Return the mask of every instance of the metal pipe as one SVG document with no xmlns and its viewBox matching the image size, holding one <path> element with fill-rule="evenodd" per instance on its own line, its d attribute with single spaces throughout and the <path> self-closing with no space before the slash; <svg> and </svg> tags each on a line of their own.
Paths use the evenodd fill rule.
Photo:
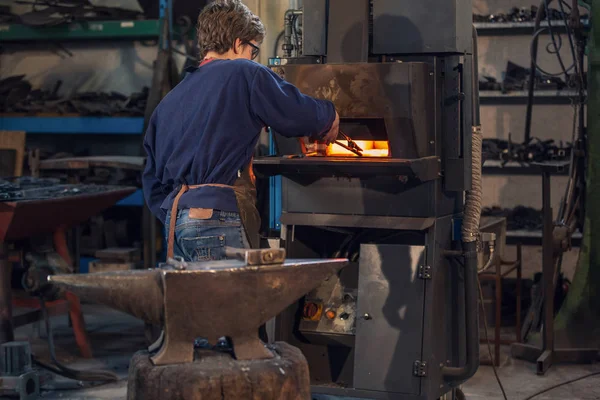
<svg viewBox="0 0 600 400">
<path fill-rule="evenodd" d="M 537 67 L 537 57 L 538 51 L 539 35 L 535 35 L 533 39 L 532 48 L 532 55 L 530 67 L 530 78 L 528 88 L 528 99 L 526 115 L 526 123 L 525 128 L 524 143 L 527 144 L 531 141 L 531 135 L 532 115 L 534 98 L 535 78 Z M 553 0 L 542 0 L 539 7 L 536 15 L 534 31 L 536 34 L 539 30 L 541 25 L 541 21 L 546 17 L 546 8 Z"/>
<path fill-rule="evenodd" d="M 295 17 L 303 14 L 302 10 L 289 9 L 285 12 L 284 17 L 284 43 L 282 47 L 285 57 L 291 57 L 294 47 L 292 43 L 293 27 Z"/>
<path fill-rule="evenodd" d="M 465 255 L 465 309 L 466 331 L 466 362 L 464 366 L 460 367 L 450 367 L 446 366 L 442 368 L 443 375 L 453 381 L 453 385 L 458 385 L 472 377 L 476 372 L 479 366 L 479 328 L 478 324 L 477 273 L 477 242 L 466 242 L 464 245 Z"/>
<path fill-rule="evenodd" d="M 5 243 L 0 242 L 0 345 L 14 340 L 14 334 L 12 316 L 12 289 L 11 285 L 12 271 L 12 265 L 8 258 L 8 249 Z"/>
<path fill-rule="evenodd" d="M 482 273 L 489 269 L 496 259 L 495 246 L 494 242 L 489 242 L 489 245 L 488 243 L 490 253 L 489 258 L 487 262 L 483 267 L 478 270 L 478 273 Z"/>
<path fill-rule="evenodd" d="M 543 221 L 542 274 L 544 301 L 544 322 L 542 339 L 544 352 L 554 352 L 554 296 L 555 290 L 554 281 L 555 265 L 553 255 L 553 213 L 551 205 L 551 180 L 550 173 L 546 168 L 542 172 L 542 193 L 543 203 L 542 207 Z M 538 374 L 543 374 L 550 367 L 551 361 L 550 357 L 546 363 L 538 361 Z"/>
<path fill-rule="evenodd" d="M 481 212 L 482 190 L 482 165 L 481 161 L 482 153 L 482 135 L 481 126 L 475 125 L 472 131 L 472 185 L 471 190 L 467 191 L 465 199 L 465 207 L 462 231 L 463 246 L 465 261 L 465 279 L 464 283 L 465 297 L 466 363 L 461 367 L 452 367 L 446 366 L 442 368 L 442 372 L 445 377 L 453 381 L 453 385 L 458 385 L 472 377 L 476 372 L 479 366 L 479 334 L 478 311 L 478 272 L 477 241 L 479 234 L 479 227 Z M 479 122 L 478 113 L 479 106 L 478 97 L 473 89 L 474 115 L 474 121 Z M 478 53 L 476 39 L 473 44 L 474 56 Z M 473 69 L 474 78 L 478 83 L 478 70 Z"/>
<path fill-rule="evenodd" d="M 478 45 L 477 47 L 478 38 L 477 31 L 474 24 L 472 29 L 473 45 L 473 53 L 472 57 L 473 71 L 473 125 L 478 127 L 480 124 L 480 107 L 479 90 L 478 67 Z"/>
</svg>

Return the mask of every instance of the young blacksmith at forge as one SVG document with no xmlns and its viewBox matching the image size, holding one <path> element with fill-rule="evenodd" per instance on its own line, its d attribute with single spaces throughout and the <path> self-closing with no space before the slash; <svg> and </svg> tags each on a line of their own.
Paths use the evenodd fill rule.
<svg viewBox="0 0 600 400">
<path fill-rule="evenodd" d="M 179 256 L 188 261 L 225 260 L 224 247 L 258 248 L 260 219 L 256 206 L 256 191 L 251 161 L 261 131 L 266 125 L 288 137 L 316 136 L 329 143 L 338 137 L 339 117 L 332 103 L 306 96 L 267 68 L 255 62 L 265 31 L 263 24 L 240 0 L 215 0 L 207 5 L 199 15 L 197 27 L 199 49 L 202 62 L 176 87 L 160 103 L 151 118 L 144 143 L 147 154 L 147 163 L 143 178 L 144 195 L 150 209 L 166 226 L 168 246 L 168 257 Z"/>
</svg>

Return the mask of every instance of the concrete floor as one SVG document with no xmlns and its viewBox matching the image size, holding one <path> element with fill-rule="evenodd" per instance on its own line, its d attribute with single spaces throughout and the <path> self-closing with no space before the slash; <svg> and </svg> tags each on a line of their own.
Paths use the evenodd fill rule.
<svg viewBox="0 0 600 400">
<path fill-rule="evenodd" d="M 92 369 L 110 369 L 117 373 L 121 380 L 115 383 L 92 387 L 47 373 L 42 378 L 43 398 L 52 400 L 65 399 L 81 400 L 102 399 L 124 399 L 126 394 L 126 382 L 129 359 L 135 351 L 145 346 L 143 324 L 129 316 L 96 306 L 84 306 L 86 322 L 95 357 L 93 360 L 84 360 L 80 358 L 70 329 L 67 324 L 67 318 L 63 316 L 53 318 L 58 358 L 70 367 L 85 370 Z M 535 365 L 507 358 L 508 347 L 503 352 L 502 364 L 498 371 L 510 400 L 522 400 L 541 389 L 593 372 L 600 371 L 600 365 L 553 366 L 543 378 L 535 374 Z M 600 376 L 596 376 L 552 391 L 535 398 L 537 400 L 585 400 L 600 399 Z M 503 400 L 502 395 L 494 377 L 492 367 L 482 366 L 477 373 L 463 388 L 468 399 Z M 45 330 L 39 323 L 17 330 L 17 338 L 30 340 L 35 355 L 41 359 L 48 359 L 46 343 L 40 336 L 45 337 Z M 332 397 L 315 396 L 315 400 L 333 400 Z M 481 352 L 487 352 L 486 348 L 482 347 Z"/>
</svg>

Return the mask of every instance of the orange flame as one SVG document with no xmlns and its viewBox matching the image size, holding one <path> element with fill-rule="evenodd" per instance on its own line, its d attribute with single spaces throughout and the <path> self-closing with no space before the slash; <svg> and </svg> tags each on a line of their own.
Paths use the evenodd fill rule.
<svg viewBox="0 0 600 400">
<path fill-rule="evenodd" d="M 386 141 L 372 141 L 356 140 L 354 141 L 360 148 L 364 149 L 362 153 L 364 157 L 389 157 L 389 143 Z M 326 152 L 327 156 L 357 157 L 359 157 L 353 153 L 334 143 L 328 146 Z"/>
</svg>

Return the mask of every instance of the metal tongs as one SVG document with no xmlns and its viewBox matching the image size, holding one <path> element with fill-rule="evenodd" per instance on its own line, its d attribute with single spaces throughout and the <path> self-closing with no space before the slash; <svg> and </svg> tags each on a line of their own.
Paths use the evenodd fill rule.
<svg viewBox="0 0 600 400">
<path fill-rule="evenodd" d="M 335 142 L 336 144 L 355 154 L 360 157 L 362 157 L 363 156 L 362 151 L 363 153 L 363 149 L 359 146 L 347 135 L 343 132 L 344 131 L 339 130 L 339 136 L 342 136 L 343 138 L 347 143 L 347 145 L 342 142 L 343 141 L 337 140 Z"/>
</svg>

